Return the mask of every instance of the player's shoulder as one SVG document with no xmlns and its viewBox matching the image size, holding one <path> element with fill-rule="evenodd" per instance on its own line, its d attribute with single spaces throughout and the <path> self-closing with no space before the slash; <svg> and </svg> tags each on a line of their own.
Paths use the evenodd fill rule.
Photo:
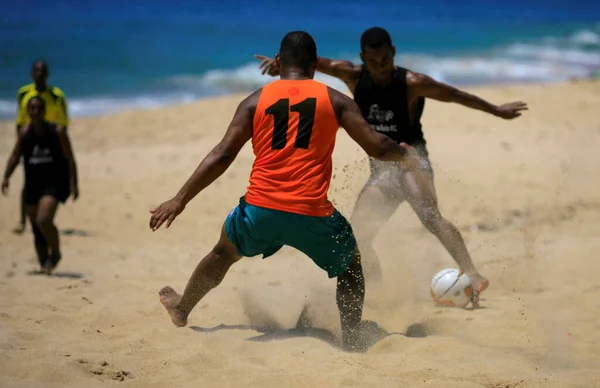
<svg viewBox="0 0 600 388">
<path fill-rule="evenodd" d="M 26 95 L 31 93 L 35 91 L 35 86 L 32 82 L 31 84 L 24 85 L 19 88 L 17 92 L 17 98 L 20 103 L 22 100 Z"/>
<path fill-rule="evenodd" d="M 32 83 L 21 86 L 19 89 L 18 88 L 17 94 L 21 94 L 31 92 L 29 91 L 35 90 L 35 85 Z"/>
<path fill-rule="evenodd" d="M 411 69 L 402 68 L 398 68 L 405 71 L 406 73 L 406 81 L 408 86 L 416 86 L 429 83 L 433 81 L 433 78 L 429 76 L 426 74 L 410 70 Z"/>
<path fill-rule="evenodd" d="M 259 103 L 261 95 L 262 95 L 264 87 L 261 87 L 246 97 L 238 104 L 237 111 L 239 113 L 249 113 L 253 116 Z"/>
<path fill-rule="evenodd" d="M 66 127 L 59 125 L 55 123 L 47 122 L 48 128 L 51 132 L 55 133 L 58 137 L 65 135 L 67 130 Z"/>
<path fill-rule="evenodd" d="M 20 125 L 18 128 L 18 132 L 17 132 L 20 139 L 22 140 L 29 131 L 30 129 L 30 125 L 26 124 L 28 125 Z"/>
<path fill-rule="evenodd" d="M 243 104 L 247 106 L 256 105 L 256 104 L 260 98 L 260 97 L 263 93 L 264 87 L 261 87 L 246 97 L 240 104 Z"/>
<path fill-rule="evenodd" d="M 47 127 L 49 130 L 54 132 L 59 133 L 63 131 L 63 127 L 53 122 L 46 121 L 45 123 Z"/>
<path fill-rule="evenodd" d="M 65 94 L 63 91 L 63 90 L 56 86 L 51 86 L 49 89 L 49 90 L 53 96 L 64 99 L 65 98 Z"/>
<path fill-rule="evenodd" d="M 329 93 L 329 86 L 324 83 L 312 79 L 296 80 L 280 80 L 282 79 L 268 83 L 247 98 L 250 101 L 255 101 L 261 104 L 271 104 L 278 100 L 288 98 L 317 98 L 320 102 L 330 98 Z"/>
<path fill-rule="evenodd" d="M 312 83 L 315 87 L 321 88 L 322 90 L 326 90 L 328 93 L 329 87 L 329 86 L 323 82 L 316 80 L 315 81 L 313 78 Z"/>
<path fill-rule="evenodd" d="M 344 111 L 350 110 L 354 107 L 357 107 L 354 101 L 350 97 L 339 91 L 334 88 L 327 86 L 328 93 L 330 102 L 339 123 L 341 120 L 341 118 Z"/>
<path fill-rule="evenodd" d="M 350 101 L 351 103 L 352 99 L 343 93 L 333 87 L 327 86 L 327 90 L 329 98 L 334 108 L 337 106 L 341 107 L 347 105 Z"/>
</svg>

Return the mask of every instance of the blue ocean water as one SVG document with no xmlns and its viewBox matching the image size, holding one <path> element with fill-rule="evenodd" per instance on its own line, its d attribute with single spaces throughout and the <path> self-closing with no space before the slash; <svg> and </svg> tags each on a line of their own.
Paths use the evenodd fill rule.
<svg viewBox="0 0 600 388">
<path fill-rule="evenodd" d="M 515 82 L 554 82 L 587 75 L 600 67 L 600 2 L 584 1 L 506 0 L 498 3 L 472 0 L 423 0 L 412 2 L 394 2 L 386 0 L 254 1 L 233 0 L 207 1 L 181 0 L 85 0 L 20 0 L 15 2 L 0 1 L 0 118 L 12 118 L 15 114 L 15 96 L 17 88 L 29 81 L 29 69 L 36 58 L 46 58 L 51 68 L 50 82 L 62 88 L 67 94 L 72 115 L 92 115 L 129 108 L 159 106 L 227 93 L 252 90 L 272 80 L 269 76 L 261 76 L 253 53 L 274 54 L 283 35 L 290 30 L 306 30 L 314 36 L 321 56 L 358 60 L 360 34 L 366 28 L 377 25 L 387 28 L 397 48 L 399 64 L 457 85 Z M 325 76 L 318 78 L 344 91 L 343 84 Z"/>
</svg>

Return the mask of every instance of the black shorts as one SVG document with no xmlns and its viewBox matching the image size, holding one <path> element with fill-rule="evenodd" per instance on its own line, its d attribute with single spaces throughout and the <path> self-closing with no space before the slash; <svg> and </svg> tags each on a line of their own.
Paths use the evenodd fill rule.
<svg viewBox="0 0 600 388">
<path fill-rule="evenodd" d="M 25 192 L 24 199 L 25 205 L 37 205 L 40 199 L 45 196 L 51 196 L 61 203 L 65 203 L 70 195 L 70 188 L 65 185 L 60 186 L 56 185 L 55 186 L 35 187 L 26 187 Z"/>
</svg>

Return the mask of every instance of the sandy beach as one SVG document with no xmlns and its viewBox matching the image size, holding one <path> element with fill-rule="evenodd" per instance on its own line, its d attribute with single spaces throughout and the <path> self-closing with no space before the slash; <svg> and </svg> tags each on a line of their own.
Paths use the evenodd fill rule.
<svg viewBox="0 0 600 388">
<path fill-rule="evenodd" d="M 271 259 L 246 258 L 233 267 L 220 287 L 208 294 L 191 315 L 188 328 L 174 328 L 158 299 L 158 290 L 167 284 L 181 292 L 196 264 L 215 243 L 225 217 L 245 191 L 254 154 L 248 143 L 228 172 L 190 203 L 169 230 L 149 231 L 149 209 L 172 196 L 224 132 L 242 95 L 203 100 L 192 104 L 88 118 L 74 118 L 69 130 L 76 154 L 80 179 L 80 199 L 60 207 L 56 221 L 61 232 L 63 259 L 54 277 L 28 275 L 36 266 L 32 233 L 16 236 L 10 231 L 18 219 L 18 198 L 23 177 L 21 166 L 13 174 L 9 195 L 0 199 L 0 388 L 107 387 L 312 387 L 509 388 L 600 387 L 600 168 L 600 82 L 585 82 L 552 86 L 502 86 L 468 89 L 493 102 L 526 101 L 531 109 L 521 119 L 506 121 L 458 106 L 428 101 L 423 119 L 442 214 L 460 228 L 479 270 L 491 281 L 478 310 L 444 309 L 434 306 L 428 292 L 431 277 L 440 269 L 456 266 L 439 242 L 423 228 L 407 203 L 400 208 L 375 242 L 384 270 L 386 288 L 384 293 L 368 293 L 364 318 L 375 322 L 390 335 L 381 335 L 364 354 L 347 354 L 336 347 L 339 326 L 334 283 L 305 256 L 287 247 Z M 347 217 L 367 175 L 367 156 L 340 130 L 334 157 L 334 176 L 329 197 Z M 0 123 L 0 153 L 3 167 L 14 142 L 14 123 Z"/>
</svg>

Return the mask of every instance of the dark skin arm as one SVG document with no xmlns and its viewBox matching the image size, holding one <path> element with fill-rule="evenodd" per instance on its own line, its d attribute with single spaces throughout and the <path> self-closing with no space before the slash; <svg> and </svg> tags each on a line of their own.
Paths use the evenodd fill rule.
<svg viewBox="0 0 600 388">
<path fill-rule="evenodd" d="M 347 60 L 336 60 L 320 57 L 318 59 L 317 71 L 342 80 L 348 87 L 353 94 L 353 92 L 361 72 L 361 65 L 355 65 L 351 62 Z M 260 60 L 259 68 L 262 69 L 262 74 L 268 74 L 272 76 L 276 76 L 279 75 L 279 65 L 277 57 L 271 58 L 261 55 L 255 55 L 255 58 Z"/>
<path fill-rule="evenodd" d="M 3 194 L 7 196 L 9 185 L 9 180 L 12 174 L 19 163 L 20 158 L 21 154 L 22 144 L 22 127 L 18 127 L 17 134 L 17 138 L 15 144 L 11 153 L 7 161 L 1 188 Z"/>
<path fill-rule="evenodd" d="M 418 162 L 414 148 L 404 143 L 397 144 L 387 136 L 378 133 L 372 129 L 364 119 L 360 110 L 356 103 L 347 96 L 332 88 L 328 88 L 331 101 L 337 116 L 340 126 L 344 128 L 350 137 L 369 155 L 380 160 L 389 161 L 397 161 L 403 163 L 407 169 L 412 169 Z"/>
<path fill-rule="evenodd" d="M 66 127 L 57 126 L 57 132 L 63 153 L 68 162 L 71 188 L 71 192 L 75 201 L 79 196 L 77 171 L 75 158 L 71 143 L 67 133 Z"/>
<path fill-rule="evenodd" d="M 407 83 L 409 87 L 410 99 L 411 103 L 415 101 L 418 97 L 430 98 L 442 102 L 456 103 L 467 107 L 485 112 L 504 119 L 512 119 L 521 116 L 521 112 L 528 109 L 527 104 L 523 102 L 515 102 L 504 104 L 499 106 L 492 104 L 477 96 L 463 91 L 445 83 L 439 82 L 424 74 L 412 72 L 407 72 Z"/>
<path fill-rule="evenodd" d="M 319 57 L 317 68 L 317 71 L 342 80 L 353 94 L 361 72 L 361 66 L 355 65 L 351 62 L 347 60 L 335 60 L 323 57 Z"/>
<path fill-rule="evenodd" d="M 415 102 L 418 97 L 430 98 L 438 101 L 445 102 L 457 103 L 467 107 L 485 112 L 504 119 L 513 119 L 520 116 L 521 112 L 528 109 L 527 104 L 523 102 L 513 102 L 497 106 L 486 101 L 477 96 L 460 90 L 450 85 L 439 82 L 424 74 L 408 71 L 407 76 L 407 83 L 409 87 L 411 104 Z M 317 71 L 340 79 L 347 85 L 351 93 L 353 93 L 361 71 L 361 67 L 346 60 L 335 60 L 319 57 Z M 263 74 L 274 76 L 279 74 L 278 60 L 261 55 L 254 56 L 261 61 L 259 66 Z"/>
<path fill-rule="evenodd" d="M 152 231 L 156 231 L 164 222 L 167 229 L 173 221 L 184 209 L 187 204 L 199 193 L 211 184 L 229 168 L 245 144 L 251 139 L 253 130 L 253 116 L 262 88 L 239 103 L 233 118 L 222 140 L 214 147 L 202 161 L 190 177 L 173 198 L 161 204 L 149 212 L 152 214 L 149 225 Z"/>
</svg>

